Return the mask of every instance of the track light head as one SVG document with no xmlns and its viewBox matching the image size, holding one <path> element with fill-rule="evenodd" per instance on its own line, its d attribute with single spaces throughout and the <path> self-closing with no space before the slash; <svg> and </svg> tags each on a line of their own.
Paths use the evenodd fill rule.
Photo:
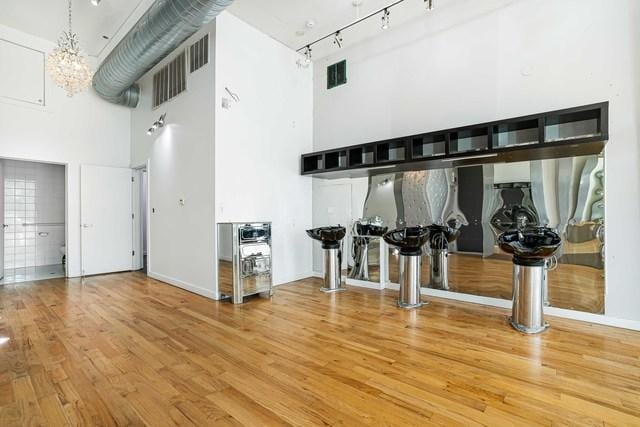
<svg viewBox="0 0 640 427">
<path fill-rule="evenodd" d="M 337 45 L 339 47 L 337 48 L 342 48 L 343 37 L 342 36 L 340 31 L 337 31 L 334 36 L 334 38 L 333 43 Z"/>
<path fill-rule="evenodd" d="M 304 53 L 305 58 L 305 62 L 307 65 L 311 63 L 312 61 L 312 50 L 310 46 L 306 46 Z"/>
<path fill-rule="evenodd" d="M 162 128 L 165 126 L 166 120 L 166 112 L 162 114 L 158 120 L 154 122 L 152 126 L 146 131 L 147 135 L 152 135 L 158 128 Z"/>
<path fill-rule="evenodd" d="M 384 30 L 386 30 L 389 28 L 390 24 L 390 13 L 388 9 L 384 9 L 382 19 L 382 24 L 381 28 Z"/>
<path fill-rule="evenodd" d="M 433 10 L 434 6 L 433 5 L 433 0 L 424 0 L 425 5 L 427 10 L 429 11 Z"/>
</svg>

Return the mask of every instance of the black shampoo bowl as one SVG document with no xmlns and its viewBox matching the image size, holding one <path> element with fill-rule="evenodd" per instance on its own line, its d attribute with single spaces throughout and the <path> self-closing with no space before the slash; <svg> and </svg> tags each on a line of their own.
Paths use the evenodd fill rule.
<svg viewBox="0 0 640 427">
<path fill-rule="evenodd" d="M 355 228 L 356 233 L 358 236 L 365 237 L 371 236 L 374 237 L 378 236 L 382 236 L 388 231 L 388 227 L 370 224 L 356 223 Z"/>
<path fill-rule="evenodd" d="M 460 230 L 447 226 L 433 224 L 426 227 L 429 231 L 429 244 L 432 249 L 448 249 L 448 243 L 454 242 L 460 235 Z"/>
<path fill-rule="evenodd" d="M 345 237 L 346 233 L 346 228 L 341 226 L 331 226 L 329 227 L 323 227 L 307 230 L 306 231 L 307 235 L 313 239 L 322 242 L 322 249 L 332 249 L 339 248 L 341 240 Z"/>
<path fill-rule="evenodd" d="M 418 227 L 408 227 L 394 230 L 386 233 L 383 238 L 387 244 L 400 249 L 400 254 L 406 256 L 422 255 L 422 246 L 429 240 L 429 231 L 427 227 L 416 226 Z"/>
<path fill-rule="evenodd" d="M 561 238 L 555 230 L 544 227 L 532 227 L 519 230 L 510 230 L 503 233 L 498 237 L 498 243 L 501 249 L 508 253 L 513 254 L 515 263 L 519 265 L 532 266 L 544 265 L 545 260 L 553 256 L 561 245 Z"/>
</svg>

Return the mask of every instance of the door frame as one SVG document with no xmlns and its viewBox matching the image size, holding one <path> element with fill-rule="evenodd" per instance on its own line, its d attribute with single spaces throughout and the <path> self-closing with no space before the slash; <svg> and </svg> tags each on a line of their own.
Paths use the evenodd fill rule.
<svg viewBox="0 0 640 427">
<path fill-rule="evenodd" d="M 131 168 L 136 179 L 143 174 L 141 173 L 146 171 L 146 200 L 142 200 L 142 195 L 140 189 L 141 182 L 137 181 L 133 181 L 134 189 L 131 194 L 134 198 L 132 204 L 136 209 L 134 220 L 133 234 L 134 242 L 134 250 L 139 250 L 142 257 L 144 257 L 142 238 L 145 234 L 142 231 L 140 208 L 144 204 L 146 206 L 147 218 L 145 226 L 146 236 L 146 246 L 147 250 L 146 271 L 147 276 L 151 268 L 151 230 L 150 223 L 151 205 L 150 201 L 151 197 L 150 186 L 151 186 L 150 177 L 151 167 L 149 159 L 145 163 Z M 136 223 L 141 235 L 137 243 L 135 239 L 135 235 Z M 144 267 L 144 259 L 142 259 L 142 264 Z"/>
<path fill-rule="evenodd" d="M 71 209 L 69 197 L 70 190 L 69 177 L 69 163 L 47 160 L 35 158 L 0 156 L 0 160 L 10 160 L 64 166 L 65 175 L 64 180 L 65 199 L 64 204 L 65 209 L 64 220 L 65 233 L 64 234 L 65 253 L 64 278 L 70 278 L 69 269 L 69 233 L 71 221 L 70 222 Z M 4 209 L 4 176 L 1 177 L 0 184 L 3 188 L 2 195 L 2 199 L 0 202 Z M 4 211 L 2 217 L 0 220 L 0 224 L 4 224 Z M 0 266 L 0 270 L 4 271 L 4 265 Z M 0 274 L 0 279 L 3 279 L 4 273 Z M 0 232 L 2 232 L 4 238 L 4 226 Z M 4 252 L 4 243 L 3 246 L 0 250 Z M 4 259 L 2 261 L 4 264 Z"/>
</svg>

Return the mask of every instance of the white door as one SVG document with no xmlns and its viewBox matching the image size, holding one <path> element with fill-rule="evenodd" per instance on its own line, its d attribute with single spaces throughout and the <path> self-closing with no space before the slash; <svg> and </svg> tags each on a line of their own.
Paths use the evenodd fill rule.
<svg viewBox="0 0 640 427">
<path fill-rule="evenodd" d="M 82 275 L 91 275 L 132 270 L 133 264 L 132 174 L 132 169 L 81 165 L 81 241 Z"/>
<path fill-rule="evenodd" d="M 5 205 L 4 192 L 5 183 L 4 182 L 4 163 L 2 159 L 0 159 L 0 222 L 1 226 L 0 231 L 0 281 L 4 276 L 4 238 L 6 228 L 5 224 L 4 205 Z"/>
<path fill-rule="evenodd" d="M 132 192 L 133 231 L 133 252 L 134 252 L 132 269 L 137 271 L 143 268 L 143 258 L 144 246 L 143 241 L 145 233 L 143 231 L 143 227 L 144 223 L 143 218 L 144 207 L 147 201 L 143 199 L 143 193 L 142 189 L 143 181 L 143 171 L 138 169 L 133 171 Z"/>
</svg>

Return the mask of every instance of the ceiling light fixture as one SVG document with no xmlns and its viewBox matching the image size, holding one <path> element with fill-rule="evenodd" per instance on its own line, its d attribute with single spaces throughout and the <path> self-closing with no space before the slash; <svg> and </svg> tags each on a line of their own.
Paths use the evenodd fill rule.
<svg viewBox="0 0 640 427">
<path fill-rule="evenodd" d="M 147 135 L 151 135 L 159 128 L 165 127 L 166 113 L 163 113 L 158 120 L 154 122 L 152 126 L 146 131 Z"/>
<path fill-rule="evenodd" d="M 305 61 L 301 57 L 296 61 L 299 67 L 303 68 L 307 68 L 311 61 L 311 47 L 318 43 L 328 39 L 333 38 L 333 43 L 341 47 L 342 45 L 342 34 L 345 30 L 373 17 L 379 16 L 382 12 L 382 28 L 386 30 L 390 25 L 390 9 L 405 1 L 406 0 L 396 0 L 396 1 L 381 9 L 379 9 L 340 28 L 301 47 L 297 51 L 305 56 Z M 424 0 L 426 6 L 430 11 L 433 7 L 433 0 Z M 351 4 L 355 7 L 359 7 L 362 3 L 362 0 L 353 0 Z M 313 27 L 313 21 L 307 21 L 306 27 L 309 29 Z"/>
<path fill-rule="evenodd" d="M 389 27 L 390 19 L 390 12 L 387 10 L 389 9 L 384 9 L 382 19 L 382 24 L 381 28 L 386 31 Z"/>
<path fill-rule="evenodd" d="M 308 66 L 312 61 L 312 50 L 310 46 L 311 45 L 308 45 L 305 50 L 304 54 L 305 58 L 305 62 Z"/>
<path fill-rule="evenodd" d="M 90 85 L 93 73 L 89 65 L 80 50 L 78 35 L 72 31 L 72 1 L 68 0 L 68 31 L 63 33 L 58 41 L 57 47 L 52 51 L 48 57 L 46 66 L 49 73 L 56 85 L 62 88 L 67 92 L 67 96 L 71 97 L 83 91 Z"/>
<path fill-rule="evenodd" d="M 332 42 L 338 46 L 338 48 L 342 48 L 343 37 L 342 36 L 340 31 L 337 31 L 334 36 L 334 41 Z"/>
<path fill-rule="evenodd" d="M 95 6 L 99 6 L 99 5 L 101 1 L 102 0 L 91 0 L 91 4 Z"/>
</svg>

